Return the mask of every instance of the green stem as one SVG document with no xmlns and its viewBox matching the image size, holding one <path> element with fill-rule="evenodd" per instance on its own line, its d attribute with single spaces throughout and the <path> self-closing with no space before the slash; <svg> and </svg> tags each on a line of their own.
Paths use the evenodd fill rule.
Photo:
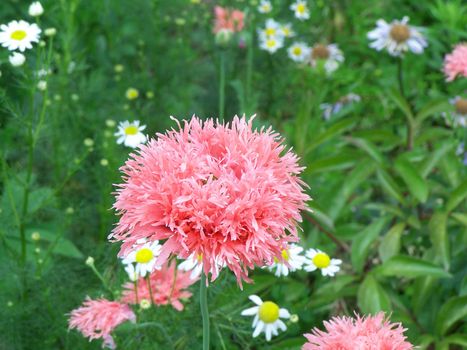
<svg viewBox="0 0 467 350">
<path fill-rule="evenodd" d="M 207 302 L 207 295 L 206 276 L 203 271 L 201 275 L 200 286 L 200 305 L 202 317 L 203 327 L 203 350 L 209 350 L 210 338 L 209 314 Z"/>
<path fill-rule="evenodd" d="M 146 277 L 146 279 L 148 287 L 150 298 L 151 299 L 150 302 L 152 306 L 154 303 L 152 287 L 151 288 L 150 274 L 148 273 Z"/>
<path fill-rule="evenodd" d="M 404 87 L 403 70 L 403 63 L 402 58 L 397 58 L 398 74 L 398 81 L 399 89 L 401 96 L 405 99 L 406 99 Z M 414 133 L 415 135 L 414 129 L 415 127 L 413 121 L 409 119 L 407 119 L 407 149 L 410 150 L 413 148 L 414 138 Z"/>
<path fill-rule="evenodd" d="M 405 98 L 404 86 L 403 81 L 403 73 L 402 58 L 396 58 L 398 63 L 398 80 L 399 88 L 401 95 Z"/>
<path fill-rule="evenodd" d="M 225 52 L 222 50 L 220 53 L 220 66 L 219 87 L 219 116 L 218 116 L 220 121 L 223 121 L 224 117 L 225 103 Z"/>
<path fill-rule="evenodd" d="M 88 265 L 90 266 L 92 270 L 102 283 L 105 289 L 107 289 L 110 294 L 111 294 L 113 300 L 115 298 L 114 294 L 112 290 L 107 283 L 103 277 L 97 269 L 93 262 L 93 264 Z"/>
</svg>

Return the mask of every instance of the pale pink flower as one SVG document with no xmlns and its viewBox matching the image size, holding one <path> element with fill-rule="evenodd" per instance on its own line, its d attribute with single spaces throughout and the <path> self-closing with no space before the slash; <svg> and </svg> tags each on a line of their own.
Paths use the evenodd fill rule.
<svg viewBox="0 0 467 350">
<path fill-rule="evenodd" d="M 214 11 L 215 14 L 214 33 L 217 33 L 222 30 L 227 30 L 233 32 L 238 32 L 242 30 L 244 26 L 244 14 L 242 11 L 225 8 L 219 6 L 215 6 Z"/>
<path fill-rule="evenodd" d="M 69 329 L 77 328 L 83 335 L 91 340 L 101 338 L 105 341 L 103 345 L 115 350 L 116 345 L 110 333 L 120 324 L 127 321 L 135 322 L 136 316 L 128 305 L 119 302 L 111 301 L 104 299 L 93 300 L 87 297 L 82 306 L 74 310 L 70 313 L 69 324 Z"/>
<path fill-rule="evenodd" d="M 126 303 L 132 304 L 136 304 L 145 299 L 150 301 L 152 292 L 153 302 L 156 305 L 164 305 L 171 304 L 176 310 L 181 311 L 184 307 L 180 300 L 189 298 L 193 294 L 185 289 L 197 281 L 199 278 L 193 279 L 190 278 L 191 273 L 175 269 L 177 263 L 173 262 L 170 265 L 166 264 L 160 270 L 156 270 L 149 275 L 149 279 L 151 290 L 149 289 L 148 280 L 144 278 L 139 278 L 137 286 L 137 296 L 133 282 L 126 283 L 123 287 L 124 289 L 121 300 Z"/>
<path fill-rule="evenodd" d="M 296 226 L 301 220 L 300 210 L 307 209 L 305 202 L 310 198 L 304 191 L 305 183 L 298 178 L 303 168 L 298 165 L 298 157 L 283 144 L 283 139 L 271 129 L 253 130 L 253 118 L 249 119 L 235 117 L 231 124 L 221 124 L 210 119 L 203 122 L 196 116 L 182 125 L 177 122 L 180 129 L 167 132 L 141 146 L 137 154 L 133 154 L 121 169 L 124 173 L 124 183 L 119 185 L 114 206 L 121 215 L 120 221 L 109 238 L 123 242 L 119 255 L 125 256 L 138 239 L 146 238 L 150 242 L 156 240 L 164 241 L 156 264 L 162 264 L 172 255 L 185 260 L 193 254 L 200 257 L 205 275 L 210 272 L 214 281 L 217 277 L 220 266 L 225 266 L 234 272 L 240 285 L 242 280 L 248 281 L 248 269 L 273 263 L 275 257 L 281 257 L 282 247 L 299 240 Z"/>
<path fill-rule="evenodd" d="M 361 317 L 356 314 L 356 318 L 346 317 L 334 317 L 329 321 L 325 321 L 324 324 L 326 331 L 322 331 L 316 328 L 312 330 L 312 334 L 304 334 L 308 341 L 302 348 L 302 350 L 398 350 L 410 350 L 414 348 L 413 345 L 406 341 L 404 334 L 405 330 L 400 323 L 391 323 L 382 312 L 374 316 Z"/>
<path fill-rule="evenodd" d="M 467 43 L 461 43 L 456 46 L 452 53 L 445 56 L 444 63 L 444 72 L 446 76 L 446 81 L 452 81 L 458 76 L 467 77 Z"/>
</svg>

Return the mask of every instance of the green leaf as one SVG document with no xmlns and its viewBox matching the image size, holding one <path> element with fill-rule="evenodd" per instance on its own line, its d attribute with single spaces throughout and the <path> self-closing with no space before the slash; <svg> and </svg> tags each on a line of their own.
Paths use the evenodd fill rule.
<svg viewBox="0 0 467 350">
<path fill-rule="evenodd" d="M 452 213 L 451 216 L 452 217 L 460 223 L 465 226 L 467 226 L 467 214 L 456 212 L 454 213 Z"/>
<path fill-rule="evenodd" d="M 448 344 L 458 345 L 462 347 L 467 348 L 467 336 L 466 334 L 462 334 L 456 333 L 444 338 L 444 342 L 445 342 Z"/>
<path fill-rule="evenodd" d="M 334 223 L 332 219 L 328 216 L 316 202 L 311 201 L 310 203 L 309 201 L 309 206 L 312 210 L 312 212 L 308 214 L 318 221 L 324 228 L 330 231 L 335 231 Z"/>
<path fill-rule="evenodd" d="M 447 211 L 449 212 L 453 210 L 466 198 L 467 194 L 467 179 L 466 179 L 452 192 L 447 202 L 446 207 Z"/>
<path fill-rule="evenodd" d="M 364 151 L 380 165 L 384 163 L 384 157 L 375 145 L 369 141 L 359 138 L 353 138 L 350 137 L 345 139 L 350 143 L 363 150 Z"/>
<path fill-rule="evenodd" d="M 389 311 L 391 306 L 389 297 L 383 288 L 373 276 L 372 274 L 368 274 L 359 288 L 357 296 L 357 302 L 359 307 L 363 313 L 368 314 L 372 314 L 376 313 L 380 311 Z"/>
<path fill-rule="evenodd" d="M 431 241 L 437 257 L 441 260 L 445 269 L 449 270 L 450 261 L 449 252 L 449 238 L 448 240 L 446 225 L 447 217 L 446 213 L 442 212 L 437 212 L 433 214 L 428 226 L 430 234 Z"/>
<path fill-rule="evenodd" d="M 29 215 L 33 214 L 48 202 L 54 199 L 54 191 L 50 188 L 43 187 L 35 190 L 30 193 L 29 200 L 28 211 Z"/>
<path fill-rule="evenodd" d="M 397 184 L 390 175 L 389 173 L 384 170 L 380 168 L 380 169 L 377 170 L 377 176 L 383 188 L 388 194 L 392 196 L 402 204 L 405 204 L 405 200 L 403 196 L 402 192 Z"/>
<path fill-rule="evenodd" d="M 390 258 L 398 254 L 400 250 L 400 239 L 405 227 L 405 223 L 398 223 L 393 226 L 387 233 L 384 237 L 379 246 L 379 254 L 383 262 L 387 261 Z"/>
<path fill-rule="evenodd" d="M 407 118 L 411 121 L 413 121 L 414 117 L 409 104 L 406 100 L 397 90 L 393 89 L 389 90 L 388 96 L 389 96 L 395 103 L 401 110 Z"/>
<path fill-rule="evenodd" d="M 425 306 L 429 298 L 433 295 L 435 291 L 435 287 L 438 280 L 439 279 L 427 276 L 425 277 L 419 277 L 415 279 L 414 286 L 414 290 L 412 302 L 412 306 L 414 310 L 417 314 L 421 312 Z"/>
<path fill-rule="evenodd" d="M 383 217 L 379 219 L 374 221 L 365 229 L 358 235 L 355 238 L 352 244 L 351 251 L 351 258 L 352 264 L 355 270 L 360 273 L 362 272 L 364 264 L 370 250 L 371 245 L 378 237 L 383 228 L 387 221 L 387 217 Z"/>
<path fill-rule="evenodd" d="M 433 101 L 424 106 L 415 116 L 416 122 L 420 125 L 422 121 L 428 117 L 432 116 L 435 114 L 447 111 L 451 108 L 451 105 L 444 100 L 436 100 L 438 101 Z"/>
<path fill-rule="evenodd" d="M 342 133 L 346 130 L 352 127 L 356 122 L 356 118 L 347 118 L 336 123 L 330 127 L 325 131 L 312 140 L 305 151 L 305 155 L 307 154 L 325 142 L 334 137 Z"/>
<path fill-rule="evenodd" d="M 440 267 L 430 262 L 418 258 L 402 255 L 398 255 L 389 259 L 376 269 L 379 271 L 377 272 L 385 276 L 395 276 L 409 278 L 414 278 L 422 276 L 429 276 L 443 278 L 448 278 L 452 276 Z"/>
<path fill-rule="evenodd" d="M 421 165 L 420 172 L 423 178 L 426 178 L 431 171 L 446 154 L 454 148 L 456 144 L 455 140 L 449 140 L 441 144 L 434 152 L 427 153 L 427 156 L 425 160 Z"/>
<path fill-rule="evenodd" d="M 395 163 L 395 168 L 406 184 L 410 193 L 422 203 L 426 202 L 429 193 L 427 184 L 414 166 L 406 160 L 402 158 L 398 158 Z"/>
<path fill-rule="evenodd" d="M 321 172 L 327 172 L 339 170 L 343 170 L 354 166 L 357 160 L 354 154 L 341 154 L 339 155 L 330 157 L 317 160 L 309 163 L 305 171 L 305 175 L 313 174 Z"/>
<path fill-rule="evenodd" d="M 466 317 L 467 317 L 467 296 L 458 296 L 450 299 L 442 306 L 437 314 L 435 325 L 435 329 L 436 333 L 440 336 L 445 335 L 451 326 L 452 326 L 458 321 Z"/>
</svg>

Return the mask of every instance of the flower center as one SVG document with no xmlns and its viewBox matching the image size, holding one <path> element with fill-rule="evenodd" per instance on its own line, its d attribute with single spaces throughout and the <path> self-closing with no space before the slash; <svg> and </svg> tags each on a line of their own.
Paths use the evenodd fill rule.
<svg viewBox="0 0 467 350">
<path fill-rule="evenodd" d="M 301 14 L 305 13 L 306 9 L 305 5 L 303 4 L 298 4 L 296 8 L 296 11 L 300 14 Z"/>
<path fill-rule="evenodd" d="M 288 261 L 289 259 L 289 255 L 287 251 L 287 250 L 283 249 L 285 250 L 282 250 L 281 255 L 284 261 Z M 279 263 L 280 262 L 278 258 L 276 257 L 274 257 L 274 261 L 275 263 Z"/>
<path fill-rule="evenodd" d="M 138 250 L 136 254 L 136 262 L 141 263 L 147 263 L 153 259 L 153 252 L 148 248 L 141 248 L 143 249 Z"/>
<path fill-rule="evenodd" d="M 395 24 L 391 27 L 390 34 L 391 38 L 397 42 L 398 43 L 402 43 L 406 41 L 410 36 L 410 31 L 408 26 L 403 24 Z"/>
<path fill-rule="evenodd" d="M 330 257 L 325 253 L 318 253 L 313 257 L 312 261 L 314 265 L 318 268 L 322 269 L 328 267 L 330 264 Z"/>
<path fill-rule="evenodd" d="M 276 321 L 279 317 L 279 309 L 278 305 L 273 302 L 269 301 L 264 301 L 259 308 L 259 319 L 265 323 L 272 323 Z"/>
<path fill-rule="evenodd" d="M 129 126 L 124 129 L 125 134 L 128 135 L 136 135 L 138 132 L 138 128 L 136 126 L 132 125 Z"/>
<path fill-rule="evenodd" d="M 294 47 L 292 53 L 293 51 L 293 54 L 297 56 L 301 55 L 302 51 L 303 50 L 299 47 Z"/>
<path fill-rule="evenodd" d="M 276 41 L 274 40 L 267 40 L 266 45 L 269 48 L 274 48 L 276 45 Z"/>
<path fill-rule="evenodd" d="M 324 45 L 320 44 L 318 44 L 314 46 L 312 52 L 312 58 L 315 59 L 325 59 L 329 58 L 330 54 L 330 52 L 328 48 Z"/>
<path fill-rule="evenodd" d="M 275 35 L 276 30 L 273 28 L 266 28 L 265 33 L 267 36 L 271 36 Z"/>
<path fill-rule="evenodd" d="M 17 30 L 11 33 L 11 39 L 19 41 L 23 40 L 27 35 L 27 33 L 23 30 Z"/>
<path fill-rule="evenodd" d="M 465 99 L 459 98 L 455 103 L 455 107 L 457 112 L 462 115 L 467 115 L 467 99 Z"/>
<path fill-rule="evenodd" d="M 197 254 L 197 261 L 198 263 L 202 263 L 203 259 L 203 253 L 199 254 Z"/>
</svg>

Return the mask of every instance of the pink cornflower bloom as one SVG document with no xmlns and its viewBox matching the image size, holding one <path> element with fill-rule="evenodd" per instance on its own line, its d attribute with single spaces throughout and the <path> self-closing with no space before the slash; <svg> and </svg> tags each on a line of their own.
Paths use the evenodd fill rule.
<svg viewBox="0 0 467 350">
<path fill-rule="evenodd" d="M 93 300 L 87 297 L 82 306 L 74 310 L 70 314 L 69 325 L 69 329 L 77 328 L 83 335 L 91 340 L 101 338 L 105 341 L 103 345 L 111 349 L 115 349 L 116 345 L 110 333 L 120 324 L 127 321 L 135 322 L 135 315 L 129 306 L 125 304 L 104 299 Z"/>
<path fill-rule="evenodd" d="M 170 303 L 177 311 L 182 311 L 184 307 L 180 300 L 190 298 L 192 293 L 185 289 L 197 281 L 197 279 L 190 279 L 191 272 L 180 271 L 176 269 L 176 263 L 172 262 L 170 265 L 166 264 L 159 270 L 154 271 L 149 275 L 149 279 L 151 290 L 149 289 L 148 280 L 142 277 L 138 279 L 137 290 L 137 296 L 136 294 L 133 282 L 126 283 L 123 287 L 124 289 L 121 300 L 126 303 L 132 304 L 136 304 L 145 299 L 150 301 L 152 293 L 153 304 L 158 305 L 166 305 Z"/>
<path fill-rule="evenodd" d="M 232 32 L 238 32 L 242 30 L 244 26 L 244 14 L 242 11 L 229 9 L 218 6 L 215 6 L 214 11 L 215 14 L 214 33 L 217 33 L 222 30 L 228 30 Z"/>
<path fill-rule="evenodd" d="M 302 350 L 398 350 L 410 350 L 414 348 L 413 345 L 406 341 L 406 337 L 403 334 L 405 330 L 400 323 L 391 323 L 382 312 L 374 316 L 361 317 L 356 314 L 356 318 L 346 317 L 335 317 L 324 323 L 326 331 L 322 331 L 316 328 L 312 330 L 312 334 L 304 334 L 308 341 L 302 348 Z"/>
<path fill-rule="evenodd" d="M 301 220 L 300 210 L 307 209 L 305 202 L 310 198 L 304 191 L 305 184 L 298 176 L 303 169 L 298 164 L 298 157 L 283 144 L 283 139 L 271 129 L 253 130 L 253 118 L 249 119 L 235 117 L 230 124 L 221 124 L 210 119 L 203 121 L 194 116 L 190 121 L 184 121 L 183 125 L 177 122 L 180 130 L 172 130 L 153 139 L 139 148 L 138 154 L 133 154 L 122 168 L 124 183 L 119 185 L 114 206 L 121 216 L 118 224 L 109 237 L 115 241 L 123 241 L 119 255 L 125 256 L 137 240 L 145 238 L 149 241 L 160 240 L 162 245 L 157 264 L 163 264 L 171 255 L 185 260 L 193 254 L 199 258 L 205 274 L 212 273 L 211 281 L 216 280 L 220 266 L 225 266 L 234 272 L 241 287 L 242 280 L 249 282 L 247 269 L 272 264 L 275 257 L 281 257 L 282 247 L 299 240 L 296 226 Z"/>
<path fill-rule="evenodd" d="M 452 81 L 458 76 L 467 77 L 467 43 L 461 43 L 456 46 L 452 53 L 445 56 L 444 63 L 444 72 L 446 76 L 446 81 Z"/>
</svg>

